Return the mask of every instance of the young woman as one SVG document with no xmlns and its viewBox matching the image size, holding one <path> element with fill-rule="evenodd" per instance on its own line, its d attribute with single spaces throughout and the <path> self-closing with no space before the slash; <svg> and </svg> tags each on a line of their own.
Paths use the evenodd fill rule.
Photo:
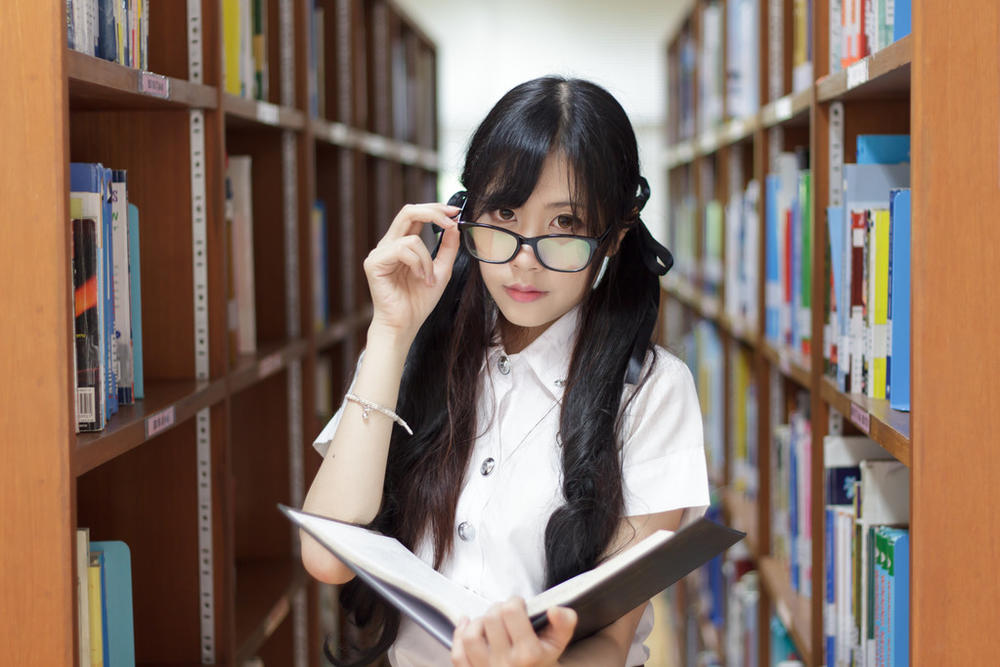
<svg viewBox="0 0 1000 667">
<path fill-rule="evenodd" d="M 676 357 L 648 342 L 657 317 L 659 282 L 673 260 L 650 235 L 638 216 L 650 193 L 639 171 L 635 134 L 621 106 L 606 90 L 586 81 L 546 77 L 517 86 L 498 102 L 472 137 L 462 178 L 467 191 L 442 204 L 404 206 L 364 264 L 374 308 L 365 350 L 343 405 L 314 443 L 325 458 L 305 500 L 304 510 L 375 528 L 396 538 L 451 579 L 489 599 L 504 601 L 483 618 L 469 619 L 456 630 L 451 655 L 420 628 L 392 610 L 354 578 L 352 572 L 303 532 L 302 555 L 306 570 L 323 582 L 346 583 L 340 598 L 355 624 L 372 629 L 379 641 L 351 659 L 363 665 L 385 650 L 393 665 L 641 665 L 649 655 L 643 644 L 652 627 L 652 605 L 642 605 L 595 635 L 567 646 L 577 620 L 570 609 L 549 610 L 550 625 L 536 636 L 527 619 L 523 599 L 592 567 L 659 528 L 677 529 L 684 509 L 708 505 L 708 493 L 700 410 L 689 370 Z M 433 255 L 417 234 L 430 222 L 443 230 Z"/>
</svg>

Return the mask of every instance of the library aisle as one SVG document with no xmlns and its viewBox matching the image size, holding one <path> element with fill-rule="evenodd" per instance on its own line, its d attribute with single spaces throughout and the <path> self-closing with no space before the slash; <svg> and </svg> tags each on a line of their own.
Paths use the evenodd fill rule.
<svg viewBox="0 0 1000 667">
<path fill-rule="evenodd" d="M 331 414 L 363 344 L 371 310 L 360 261 L 404 202 L 438 200 L 438 51 L 434 42 L 395 0 L 21 0 L 0 3 L 0 166 L 2 311 L 0 431 L 6 459 L 1 471 L 0 663 L 13 665 L 136 664 L 325 665 L 322 642 L 343 632 L 334 588 L 311 581 L 300 564 L 297 535 L 275 505 L 299 506 L 319 463 L 308 443 Z M 662 161 L 644 164 L 667 184 L 667 240 L 677 262 L 662 284 L 659 340 L 692 367 L 703 412 L 715 518 L 749 534 L 743 543 L 656 598 L 658 620 L 649 665 L 730 666 L 986 665 L 1000 653 L 1000 521 L 991 507 L 1000 473 L 1000 353 L 994 341 L 1000 324 L 1000 4 L 972 0 L 689 0 L 684 19 L 662 44 L 668 97 Z"/>
</svg>

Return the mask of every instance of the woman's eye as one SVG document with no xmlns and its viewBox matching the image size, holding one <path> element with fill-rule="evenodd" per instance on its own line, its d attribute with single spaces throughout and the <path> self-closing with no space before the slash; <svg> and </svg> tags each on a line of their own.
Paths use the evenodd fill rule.
<svg viewBox="0 0 1000 667">
<path fill-rule="evenodd" d="M 506 208 L 501 208 L 497 210 L 496 214 L 499 219 L 506 221 L 510 221 L 515 218 L 515 214 L 513 210 Z"/>
<path fill-rule="evenodd" d="M 576 217 L 569 215 L 561 215 L 556 217 L 553 223 L 559 232 L 578 234 L 582 231 L 582 222 Z"/>
</svg>

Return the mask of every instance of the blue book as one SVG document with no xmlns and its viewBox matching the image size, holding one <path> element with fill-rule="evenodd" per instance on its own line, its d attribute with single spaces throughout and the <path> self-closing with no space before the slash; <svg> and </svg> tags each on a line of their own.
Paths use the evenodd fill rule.
<svg viewBox="0 0 1000 667">
<path fill-rule="evenodd" d="M 780 177 L 776 174 L 767 174 L 765 182 L 766 186 L 765 209 L 765 287 L 765 334 L 767 339 L 773 342 L 777 342 L 779 337 L 779 312 L 780 304 L 778 300 L 781 293 L 781 286 L 779 280 L 778 219 L 778 194 L 781 184 Z"/>
<path fill-rule="evenodd" d="M 888 382 L 891 388 L 890 405 L 892 409 L 909 412 L 910 400 L 911 272 L 910 254 L 911 236 L 911 192 L 908 188 L 893 191 L 891 228 L 892 234 L 890 291 L 892 295 L 892 303 L 889 353 L 891 360 L 887 365 Z"/>
<path fill-rule="evenodd" d="M 912 30 L 912 0 L 895 0 L 894 13 L 893 40 L 898 40 L 910 34 Z"/>
<path fill-rule="evenodd" d="M 137 207 L 131 202 L 128 206 L 129 248 L 129 274 L 131 317 L 131 326 L 133 345 L 133 363 L 134 397 L 136 401 L 144 398 L 142 343 L 141 282 L 140 267 L 139 224 L 139 212 Z"/>
<path fill-rule="evenodd" d="M 887 664 L 893 667 L 905 667 L 909 665 L 910 573 L 909 544 L 909 530 L 894 528 L 886 531 L 889 548 L 887 566 L 889 615 L 887 631 Z"/>
<path fill-rule="evenodd" d="M 130 551 L 128 545 L 120 541 L 95 541 L 90 543 L 91 552 L 100 553 L 102 557 L 103 619 L 104 651 L 104 664 L 114 666 L 135 666 L 132 582 Z"/>
<path fill-rule="evenodd" d="M 99 28 L 97 50 L 96 55 L 101 58 L 113 62 L 117 61 L 117 35 L 114 11 L 115 0 L 98 0 L 98 14 Z"/>
<path fill-rule="evenodd" d="M 107 269 L 104 276 L 104 295 L 106 307 L 106 316 L 105 321 L 107 334 L 106 342 L 109 365 L 106 376 L 106 381 L 108 393 L 108 400 L 107 404 L 109 417 L 118 412 L 117 380 L 115 370 L 116 352 L 114 343 L 115 339 L 114 298 L 113 286 L 114 282 L 114 265 L 112 215 L 112 193 L 111 188 L 113 173 L 110 168 L 99 167 L 101 178 L 102 216 L 102 228 L 104 232 L 104 249 Z"/>
<path fill-rule="evenodd" d="M 836 551 L 835 538 L 836 532 L 834 527 L 835 519 L 835 511 L 830 507 L 825 507 L 825 537 L 824 544 L 825 586 L 824 629 L 826 666 L 836 666 L 835 601 L 836 582 L 835 577 L 835 557 Z"/>
<path fill-rule="evenodd" d="M 792 589 L 798 592 L 800 576 L 799 570 L 800 566 L 798 555 L 799 549 L 799 509 L 798 487 L 799 464 L 795 437 L 793 434 L 788 451 L 789 483 L 788 496 L 789 552 L 789 572 Z"/>
<path fill-rule="evenodd" d="M 827 217 L 828 235 L 830 246 L 831 260 L 834 286 L 833 287 L 835 303 L 834 339 L 832 342 L 838 346 L 838 364 L 836 370 L 838 386 L 843 389 L 842 383 L 844 379 L 846 370 L 839 346 L 841 341 L 846 333 L 848 304 L 841 303 L 843 280 L 843 268 L 844 236 L 842 229 L 844 221 L 843 207 L 827 207 Z"/>
<path fill-rule="evenodd" d="M 897 164 L 910 162 L 910 135 L 906 134 L 880 135 L 857 135 L 857 151 L 856 164 Z"/>
</svg>

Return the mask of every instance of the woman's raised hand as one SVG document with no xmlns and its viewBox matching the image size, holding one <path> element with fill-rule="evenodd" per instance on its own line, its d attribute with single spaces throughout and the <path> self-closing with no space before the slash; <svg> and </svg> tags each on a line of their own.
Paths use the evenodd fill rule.
<svg viewBox="0 0 1000 667">
<path fill-rule="evenodd" d="M 396 216 L 385 235 L 363 262 L 373 303 L 373 326 L 383 327 L 395 333 L 412 339 L 441 296 L 450 278 L 459 243 L 457 223 L 451 218 L 459 213 L 459 208 L 437 203 L 404 206 Z M 430 222 L 444 228 L 443 238 L 436 257 L 432 259 L 428 249 L 418 234 L 423 226 Z"/>
</svg>

